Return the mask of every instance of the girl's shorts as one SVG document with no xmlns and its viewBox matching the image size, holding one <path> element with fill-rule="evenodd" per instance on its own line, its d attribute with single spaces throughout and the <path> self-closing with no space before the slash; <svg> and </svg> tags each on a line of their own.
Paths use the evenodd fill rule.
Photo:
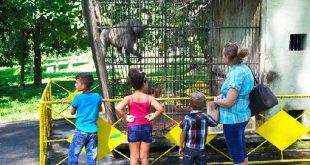
<svg viewBox="0 0 310 165">
<path fill-rule="evenodd" d="M 151 143 L 152 141 L 152 126 L 150 125 L 137 125 L 129 127 L 128 128 L 128 142 L 138 142 L 142 141 L 144 142 Z"/>
</svg>

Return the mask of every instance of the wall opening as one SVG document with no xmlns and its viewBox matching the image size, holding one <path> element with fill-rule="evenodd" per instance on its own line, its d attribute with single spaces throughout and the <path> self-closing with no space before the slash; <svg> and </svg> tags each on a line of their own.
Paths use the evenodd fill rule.
<svg viewBox="0 0 310 165">
<path fill-rule="evenodd" d="M 292 116 L 293 118 L 297 118 L 298 117 L 304 113 L 304 110 L 291 110 L 287 112 L 289 113 L 288 114 Z M 298 122 L 302 123 L 302 117 L 298 118 L 297 121 L 300 121 Z"/>
<path fill-rule="evenodd" d="M 306 42 L 307 34 L 290 34 L 290 38 L 289 49 L 291 51 L 300 51 L 305 50 L 306 46 Z"/>
</svg>

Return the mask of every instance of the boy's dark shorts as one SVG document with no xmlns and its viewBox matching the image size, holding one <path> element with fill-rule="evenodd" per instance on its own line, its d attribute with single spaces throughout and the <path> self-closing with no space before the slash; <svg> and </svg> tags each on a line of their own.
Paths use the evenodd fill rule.
<svg viewBox="0 0 310 165">
<path fill-rule="evenodd" d="M 144 142 L 151 143 L 152 141 L 152 126 L 150 125 L 138 125 L 134 126 L 128 127 L 128 142 L 138 142 L 142 141 Z"/>
</svg>

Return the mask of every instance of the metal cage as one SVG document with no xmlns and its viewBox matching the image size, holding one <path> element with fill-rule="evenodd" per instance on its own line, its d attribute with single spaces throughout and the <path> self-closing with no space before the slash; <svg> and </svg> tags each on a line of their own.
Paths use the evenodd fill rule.
<svg viewBox="0 0 310 165">
<path fill-rule="evenodd" d="M 250 51 L 250 55 L 246 62 L 252 67 L 254 72 L 258 73 L 259 66 L 260 12 L 261 1 L 257 0 L 252 1 L 248 0 L 228 1 L 230 0 L 206 0 L 186 1 L 182 0 L 168 1 L 154 1 L 132 0 L 121 1 L 111 0 L 105 0 L 101 2 L 102 25 L 98 27 L 99 31 L 110 28 L 117 23 L 130 19 L 140 19 L 147 27 L 141 39 L 135 44 L 135 48 L 142 53 L 142 62 L 136 62 L 136 57 L 130 55 L 131 65 L 127 64 L 121 55 L 119 54 L 110 46 L 106 57 L 106 64 L 110 80 L 112 98 L 120 98 L 132 92 L 127 76 L 129 68 L 137 68 L 147 73 L 150 92 L 157 97 L 166 97 L 170 98 L 179 97 L 186 97 L 195 91 L 201 91 L 207 95 L 215 95 L 219 93 L 219 88 L 226 72 L 229 69 L 223 64 L 221 50 L 226 41 L 233 40 L 239 42 L 243 47 L 247 47 Z M 166 113 L 170 115 L 177 120 L 181 119 L 184 114 L 183 110 L 188 110 L 188 101 L 164 101 Z M 161 118 L 156 125 L 160 125 L 159 130 L 165 130 L 170 124 L 165 118 Z"/>
</svg>

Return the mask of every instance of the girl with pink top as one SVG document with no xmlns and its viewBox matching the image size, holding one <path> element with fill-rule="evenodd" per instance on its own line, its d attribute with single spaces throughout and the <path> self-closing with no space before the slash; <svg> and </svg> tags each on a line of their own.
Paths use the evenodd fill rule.
<svg viewBox="0 0 310 165">
<path fill-rule="evenodd" d="M 148 91 L 148 85 L 145 72 L 140 73 L 138 69 L 130 69 L 128 74 L 131 84 L 135 90 L 133 94 L 125 97 L 116 107 L 116 111 L 122 118 L 126 119 L 128 128 L 128 140 L 130 152 L 130 165 L 137 165 L 140 159 L 142 165 L 149 165 L 149 153 L 152 140 L 152 123 L 151 121 L 163 113 L 164 109 L 154 97 L 145 93 Z M 129 108 L 129 112 L 127 115 L 124 110 L 127 105 Z M 156 110 L 155 113 L 151 113 L 151 106 Z"/>
</svg>

